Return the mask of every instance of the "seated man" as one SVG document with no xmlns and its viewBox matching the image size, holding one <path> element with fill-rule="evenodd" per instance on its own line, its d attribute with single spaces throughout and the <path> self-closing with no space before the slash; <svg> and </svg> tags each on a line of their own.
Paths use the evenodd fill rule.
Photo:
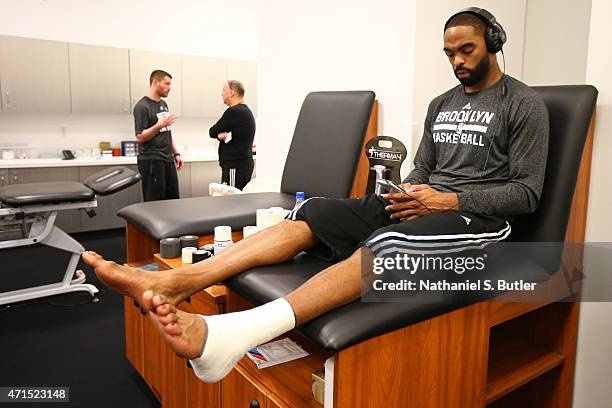
<svg viewBox="0 0 612 408">
<path fill-rule="evenodd" d="M 108 262 L 95 253 L 87 252 L 82 256 L 109 287 L 135 299 L 146 309 L 170 348 L 178 354 L 190 359 L 195 372 L 203 381 L 214 382 L 225 377 L 247 351 L 327 312 L 358 299 L 361 292 L 361 257 L 392 246 L 420 251 L 435 250 L 459 251 L 503 240 L 509 236 L 511 216 L 535 211 L 542 190 L 548 146 L 548 114 L 543 101 L 532 89 L 500 71 L 495 54 L 503 44 L 497 23 L 476 11 L 463 11 L 449 18 L 444 31 L 444 50 L 460 84 L 430 102 L 423 137 L 415 158 L 415 168 L 404 181 L 403 187 L 411 194 L 393 193 L 382 196 L 369 195 L 359 199 L 340 199 L 310 198 L 294 209 L 283 222 L 239 242 L 219 255 L 199 263 L 159 273 L 146 272 Z M 254 267 L 288 261 L 302 251 L 339 262 L 319 273 L 286 297 L 247 311 L 214 316 L 199 316 L 180 311 L 175 306 L 192 294 Z"/>
</svg>

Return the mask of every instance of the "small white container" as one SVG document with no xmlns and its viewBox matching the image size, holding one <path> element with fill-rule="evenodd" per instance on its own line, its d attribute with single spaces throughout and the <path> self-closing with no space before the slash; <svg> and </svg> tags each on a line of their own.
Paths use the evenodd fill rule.
<svg viewBox="0 0 612 408">
<path fill-rule="evenodd" d="M 230 247 L 231 247 L 233 243 L 232 238 L 232 231 L 230 226 L 218 226 L 214 228 L 214 255 L 218 255 Z"/>
</svg>

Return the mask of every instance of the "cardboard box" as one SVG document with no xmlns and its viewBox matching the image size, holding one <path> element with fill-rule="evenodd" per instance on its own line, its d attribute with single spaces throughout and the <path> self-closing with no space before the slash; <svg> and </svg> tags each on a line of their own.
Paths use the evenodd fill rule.
<svg viewBox="0 0 612 408">
<path fill-rule="evenodd" d="M 323 367 L 312 374 L 312 398 L 321 404 L 324 404 L 325 376 L 325 371 Z"/>
</svg>

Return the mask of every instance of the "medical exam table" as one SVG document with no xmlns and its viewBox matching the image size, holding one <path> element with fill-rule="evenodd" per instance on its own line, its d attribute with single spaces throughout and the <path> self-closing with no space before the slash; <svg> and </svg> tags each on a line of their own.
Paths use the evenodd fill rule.
<svg viewBox="0 0 612 408">
<path fill-rule="evenodd" d="M 0 305 L 60 294 L 81 291 L 89 292 L 93 297 L 99 292 L 95 286 L 85 283 L 85 274 L 80 270 L 76 270 L 80 255 L 84 250 L 81 244 L 54 224 L 59 211 L 79 209 L 94 217 L 97 204 L 96 196 L 106 196 L 127 188 L 140 180 L 140 174 L 124 167 L 110 167 L 90 176 L 83 182 L 57 182 L 17 184 L 0 187 L 0 250 L 41 244 L 69 252 L 71 256 L 61 282 L 0 293 Z"/>
</svg>

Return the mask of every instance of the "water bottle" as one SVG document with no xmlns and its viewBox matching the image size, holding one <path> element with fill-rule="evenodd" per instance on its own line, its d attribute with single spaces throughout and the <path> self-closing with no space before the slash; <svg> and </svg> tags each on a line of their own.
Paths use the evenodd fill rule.
<svg viewBox="0 0 612 408">
<path fill-rule="evenodd" d="M 297 208 L 300 204 L 301 203 L 305 200 L 305 196 L 304 192 L 296 192 L 296 198 L 295 207 L 293 208 Z"/>
</svg>

